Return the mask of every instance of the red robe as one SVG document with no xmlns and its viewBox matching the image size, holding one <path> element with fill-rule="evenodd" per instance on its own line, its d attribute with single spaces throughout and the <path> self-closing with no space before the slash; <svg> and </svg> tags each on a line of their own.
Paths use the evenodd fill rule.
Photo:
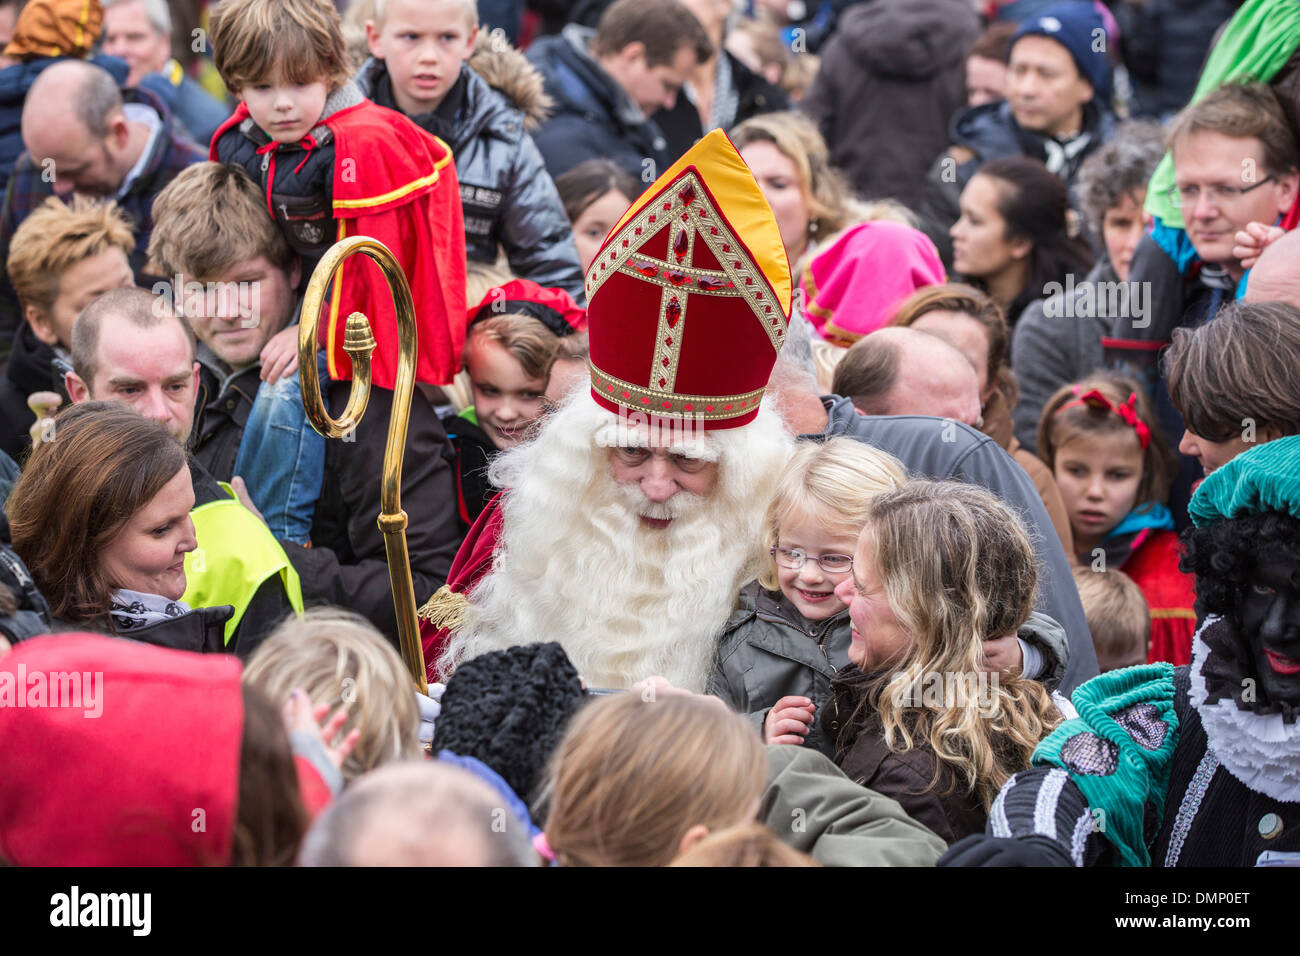
<svg viewBox="0 0 1300 956">
<path fill-rule="evenodd" d="M 401 114 L 366 101 L 325 117 L 321 122 L 332 130 L 334 151 L 332 199 L 338 239 L 365 234 L 384 243 L 399 261 L 411 289 L 417 324 L 417 382 L 446 385 L 459 370 L 466 329 L 465 282 L 466 260 L 462 209 L 455 167 L 449 147 Z M 347 316 L 358 310 L 369 318 L 377 345 L 372 357 L 373 385 L 391 390 L 395 384 L 398 349 L 396 313 L 383 274 L 375 264 L 358 253 L 337 270 L 320 328 L 320 342 L 328 351 L 330 376 L 337 380 L 351 379 L 351 361 L 342 348 Z M 210 158 L 217 161 L 216 143 L 227 130 L 249 117 L 243 102 L 213 137 Z"/>
<path fill-rule="evenodd" d="M 471 527 L 452 564 L 446 585 L 420 610 L 421 640 L 428 682 L 436 681 L 436 661 L 449 643 L 454 627 L 445 623 L 447 611 L 432 610 L 436 604 L 451 608 L 450 614 L 454 616 L 466 603 L 465 596 L 491 569 L 493 559 L 502 533 L 503 515 L 500 505 L 502 497 L 500 493 L 492 498 Z"/>
<path fill-rule="evenodd" d="M 1167 661 L 1177 666 L 1190 663 L 1192 640 L 1196 624 L 1194 578 L 1177 569 L 1181 548 L 1176 532 L 1166 530 L 1148 532 L 1136 545 L 1121 568 L 1138 585 L 1148 603 L 1152 624 L 1148 663 Z"/>
</svg>

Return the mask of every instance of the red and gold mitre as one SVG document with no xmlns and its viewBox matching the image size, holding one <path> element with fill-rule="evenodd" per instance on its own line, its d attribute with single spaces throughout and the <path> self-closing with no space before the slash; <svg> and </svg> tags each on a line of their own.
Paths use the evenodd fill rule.
<svg viewBox="0 0 1300 956">
<path fill-rule="evenodd" d="M 624 409 L 670 418 L 694 419 L 708 429 L 736 428 L 753 420 L 787 329 L 791 303 L 791 280 L 787 257 L 773 213 L 747 166 L 724 133 L 715 130 L 704 137 L 634 202 L 610 233 L 586 275 L 592 394 L 597 402 L 614 413 Z"/>
</svg>

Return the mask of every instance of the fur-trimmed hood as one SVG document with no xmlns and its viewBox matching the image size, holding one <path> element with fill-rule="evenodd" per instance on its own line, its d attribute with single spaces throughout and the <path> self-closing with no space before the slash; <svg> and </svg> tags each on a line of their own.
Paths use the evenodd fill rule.
<svg viewBox="0 0 1300 956">
<path fill-rule="evenodd" d="M 470 67 L 492 88 L 502 94 L 509 104 L 523 114 L 525 131 L 532 132 L 549 116 L 554 100 L 545 92 L 543 75 L 525 58 L 524 54 L 499 35 L 480 32 L 473 54 L 468 62 Z"/>
</svg>

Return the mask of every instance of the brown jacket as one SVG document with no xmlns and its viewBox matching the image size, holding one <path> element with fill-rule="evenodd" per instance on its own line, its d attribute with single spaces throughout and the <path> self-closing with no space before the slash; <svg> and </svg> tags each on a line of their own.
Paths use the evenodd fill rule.
<svg viewBox="0 0 1300 956">
<path fill-rule="evenodd" d="M 858 784 L 897 801 L 911 818 L 927 827 L 950 845 L 965 836 L 984 832 L 987 815 L 980 798 L 965 792 L 954 771 L 938 759 L 927 743 L 919 742 L 910 750 L 903 752 L 890 751 L 880 732 L 879 719 L 867 704 L 857 713 L 857 704 L 870 677 L 866 677 L 853 665 L 842 670 L 832 684 L 832 698 L 822 713 L 823 731 L 837 742 L 836 762 L 846 776 Z"/>
<path fill-rule="evenodd" d="M 1072 562 L 1075 556 L 1071 527 L 1064 501 L 1053 475 L 1044 462 L 1035 455 L 1022 447 L 1014 434 L 1014 425 L 1009 404 L 1001 391 L 995 391 L 985 407 L 983 414 L 982 432 L 995 440 L 1027 473 L 1037 489 L 1067 556 Z"/>
</svg>

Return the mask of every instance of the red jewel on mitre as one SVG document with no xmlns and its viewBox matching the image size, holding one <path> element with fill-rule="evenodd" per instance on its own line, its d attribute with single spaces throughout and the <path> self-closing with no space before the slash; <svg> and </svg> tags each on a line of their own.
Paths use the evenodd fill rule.
<svg viewBox="0 0 1300 956">
<path fill-rule="evenodd" d="M 597 402 L 614 413 L 626 409 L 672 418 L 689 418 L 709 429 L 735 428 L 752 421 L 787 331 L 792 297 L 789 265 L 776 221 L 752 174 L 724 133 L 716 130 L 704 137 L 635 201 L 609 235 L 586 274 L 592 393 Z"/>
</svg>

